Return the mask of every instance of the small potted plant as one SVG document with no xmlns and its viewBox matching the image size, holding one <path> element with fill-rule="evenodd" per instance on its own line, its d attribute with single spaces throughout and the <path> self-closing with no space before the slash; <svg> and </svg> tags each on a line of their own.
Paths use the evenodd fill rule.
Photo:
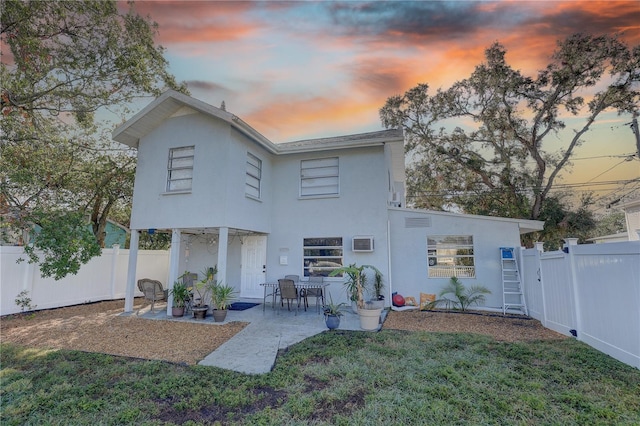
<svg viewBox="0 0 640 426">
<path fill-rule="evenodd" d="M 332 299 L 330 299 L 330 303 L 323 306 L 323 310 L 325 317 L 325 322 L 328 329 L 332 330 L 338 328 L 340 324 L 340 317 L 343 315 L 342 308 L 345 304 L 343 303 L 337 304 L 337 305 L 333 303 Z"/>
<path fill-rule="evenodd" d="M 369 302 L 373 305 L 377 307 L 384 308 L 384 301 L 385 297 L 382 293 L 383 287 L 384 289 L 383 277 L 380 271 L 376 271 L 374 276 L 373 287 L 375 293 L 375 297 Z"/>
<path fill-rule="evenodd" d="M 212 285 L 211 294 L 211 298 L 214 309 L 213 310 L 214 321 L 221 322 L 225 320 L 228 311 L 228 307 L 235 298 L 236 292 L 235 288 L 228 285 L 218 284 Z"/>
<path fill-rule="evenodd" d="M 190 297 L 189 289 L 188 289 L 187 285 L 180 281 L 176 281 L 169 293 L 173 296 L 172 315 L 175 317 L 182 317 L 184 314 L 186 304 Z"/>
<path fill-rule="evenodd" d="M 194 318 L 199 319 L 204 319 L 209 308 L 208 301 L 212 290 L 215 285 L 215 276 L 217 273 L 217 265 L 214 267 L 210 267 L 204 270 L 202 273 L 204 277 L 202 280 L 194 282 L 193 287 L 195 299 L 192 308 Z"/>
</svg>

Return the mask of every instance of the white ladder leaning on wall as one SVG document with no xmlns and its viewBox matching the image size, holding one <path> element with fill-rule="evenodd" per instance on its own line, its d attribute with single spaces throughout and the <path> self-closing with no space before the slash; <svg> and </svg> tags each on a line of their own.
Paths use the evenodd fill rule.
<svg viewBox="0 0 640 426">
<path fill-rule="evenodd" d="M 503 316 L 510 310 L 520 310 L 524 315 L 528 315 L 523 289 L 517 262 L 515 257 L 514 248 L 510 247 L 500 247 L 503 291 Z"/>
</svg>

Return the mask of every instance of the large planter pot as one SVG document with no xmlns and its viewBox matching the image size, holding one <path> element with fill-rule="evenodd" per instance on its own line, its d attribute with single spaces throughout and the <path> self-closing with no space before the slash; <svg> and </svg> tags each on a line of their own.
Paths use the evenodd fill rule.
<svg viewBox="0 0 640 426">
<path fill-rule="evenodd" d="M 340 317 L 336 315 L 325 315 L 325 320 L 327 328 L 331 330 L 336 329 L 339 327 L 340 323 Z"/>
<path fill-rule="evenodd" d="M 371 306 L 373 308 L 384 308 L 384 300 L 372 300 L 366 303 Z"/>
<path fill-rule="evenodd" d="M 185 308 L 183 307 L 172 307 L 172 316 L 175 317 L 182 317 L 184 314 Z"/>
<path fill-rule="evenodd" d="M 199 307 L 194 307 L 192 308 L 193 314 L 193 318 L 198 319 L 204 319 L 208 310 L 208 306 L 206 304 L 205 306 Z"/>
<path fill-rule="evenodd" d="M 214 321 L 217 322 L 222 322 L 225 320 L 228 311 L 225 309 L 223 310 L 215 309 L 211 312 L 213 313 Z"/>
<path fill-rule="evenodd" d="M 360 321 L 360 325 L 361 329 L 369 331 L 377 330 L 379 326 L 380 320 L 380 316 L 383 308 L 377 308 L 375 309 L 359 309 L 358 312 Z"/>
</svg>

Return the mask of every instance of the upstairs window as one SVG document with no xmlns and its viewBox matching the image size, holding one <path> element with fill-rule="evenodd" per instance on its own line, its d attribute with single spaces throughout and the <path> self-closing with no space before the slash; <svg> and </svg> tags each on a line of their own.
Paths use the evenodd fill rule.
<svg viewBox="0 0 640 426">
<path fill-rule="evenodd" d="M 324 196 L 339 195 L 339 168 L 338 157 L 331 158 L 326 158 L 301 161 L 300 186 L 300 197 Z"/>
<path fill-rule="evenodd" d="M 183 191 L 188 191 L 192 189 L 193 168 L 194 160 L 194 146 L 174 148 L 169 150 L 167 183 L 166 192 Z"/>
<path fill-rule="evenodd" d="M 462 278 L 475 278 L 475 266 L 473 242 L 473 236 L 469 235 L 448 235 L 444 236 L 427 236 L 428 278 L 449 278 L 453 277 Z"/>
<path fill-rule="evenodd" d="M 246 175 L 245 194 L 250 197 L 256 198 L 260 198 L 261 188 L 261 177 L 262 161 L 251 153 L 247 153 L 246 171 Z"/>
<path fill-rule="evenodd" d="M 303 268 L 305 277 L 318 276 L 328 277 L 333 270 L 343 266 L 343 246 L 341 237 L 334 237 L 330 238 L 303 238 Z"/>
</svg>

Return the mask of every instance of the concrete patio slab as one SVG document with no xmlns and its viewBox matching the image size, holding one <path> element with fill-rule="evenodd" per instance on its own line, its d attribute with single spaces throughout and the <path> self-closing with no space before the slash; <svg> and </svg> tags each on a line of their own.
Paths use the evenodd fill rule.
<svg viewBox="0 0 640 426">
<path fill-rule="evenodd" d="M 199 365 L 212 366 L 231 370 L 247 374 L 264 374 L 272 370 L 279 350 L 284 349 L 309 337 L 327 331 L 323 315 L 313 305 L 305 312 L 302 308 L 297 312 L 293 309 L 289 311 L 278 306 L 274 310 L 269 303 L 264 311 L 262 304 L 242 311 L 229 311 L 224 322 L 215 323 L 210 315 L 205 320 L 196 320 L 188 316 L 180 318 L 174 318 L 166 315 L 166 304 L 162 304 L 152 313 L 147 310 L 140 313 L 141 317 L 151 319 L 196 322 L 200 323 L 221 324 L 237 321 L 250 323 L 245 328 L 199 362 Z M 358 315 L 353 313 L 350 309 L 346 309 L 341 319 L 339 330 L 361 330 Z M 241 299 L 245 302 L 256 302 L 249 299 Z"/>
</svg>

